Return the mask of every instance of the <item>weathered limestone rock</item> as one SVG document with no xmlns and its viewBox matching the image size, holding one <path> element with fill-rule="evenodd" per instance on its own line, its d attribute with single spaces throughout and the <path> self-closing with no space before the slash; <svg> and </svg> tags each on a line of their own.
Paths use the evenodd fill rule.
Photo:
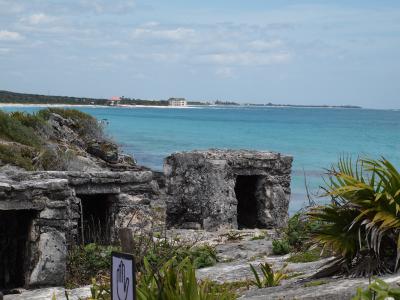
<svg viewBox="0 0 400 300">
<path fill-rule="evenodd" d="M 40 235 L 38 251 L 39 253 L 39 260 L 32 273 L 29 281 L 31 286 L 57 285 L 63 282 L 66 270 L 67 247 L 66 242 L 65 234 L 57 231 L 47 232 Z"/>
<path fill-rule="evenodd" d="M 211 150 L 207 151 L 199 151 L 175 153 L 166 158 L 164 164 L 164 172 L 166 179 L 167 207 L 167 225 L 182 228 L 196 228 L 200 227 L 207 230 L 215 230 L 221 228 L 269 228 L 285 226 L 287 219 L 290 194 L 290 177 L 292 157 L 277 153 L 239 150 Z"/>
</svg>

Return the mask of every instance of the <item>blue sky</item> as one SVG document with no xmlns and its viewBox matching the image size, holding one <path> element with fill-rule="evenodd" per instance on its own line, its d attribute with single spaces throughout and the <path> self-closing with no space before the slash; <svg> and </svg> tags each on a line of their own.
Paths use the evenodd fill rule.
<svg viewBox="0 0 400 300">
<path fill-rule="evenodd" d="M 171 97 L 185 97 L 192 100 L 233 100 L 239 102 L 309 104 L 351 104 L 374 108 L 400 108 L 400 0 L 361 1 L 343 0 L 336 1 L 274 0 L 204 0 L 200 1 L 176 0 L 161 1 L 139 0 L 0 0 L 0 89 L 48 94 L 95 97 L 108 97 L 114 95 L 147 99 L 165 99 Z"/>
</svg>

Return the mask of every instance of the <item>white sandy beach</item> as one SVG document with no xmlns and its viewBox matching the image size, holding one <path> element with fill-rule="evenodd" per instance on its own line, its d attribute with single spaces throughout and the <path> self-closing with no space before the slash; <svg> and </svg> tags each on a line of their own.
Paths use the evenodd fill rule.
<svg viewBox="0 0 400 300">
<path fill-rule="evenodd" d="M 196 108 L 198 108 L 198 106 L 159 106 L 153 105 L 155 106 L 145 105 L 120 105 L 116 106 L 98 105 L 91 105 L 93 104 L 86 105 L 76 104 L 78 105 L 68 104 L 36 104 L 4 103 L 0 103 L 0 107 L 80 107 L 101 108 L 153 108 L 174 109 Z"/>
</svg>

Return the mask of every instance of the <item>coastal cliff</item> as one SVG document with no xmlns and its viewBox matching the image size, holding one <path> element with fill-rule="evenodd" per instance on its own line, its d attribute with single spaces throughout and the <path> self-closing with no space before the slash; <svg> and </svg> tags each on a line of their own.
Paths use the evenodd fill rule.
<svg viewBox="0 0 400 300">
<path fill-rule="evenodd" d="M 36 170 L 57 171 L 89 171 L 112 170 L 142 170 L 147 168 L 137 166 L 132 156 L 124 155 L 117 146 L 104 132 L 104 123 L 89 115 L 76 110 L 53 108 L 48 108 L 33 114 L 29 114 L 21 112 L 7 113 L 0 111 L 0 166 L 10 165 L 31 171 Z"/>
</svg>

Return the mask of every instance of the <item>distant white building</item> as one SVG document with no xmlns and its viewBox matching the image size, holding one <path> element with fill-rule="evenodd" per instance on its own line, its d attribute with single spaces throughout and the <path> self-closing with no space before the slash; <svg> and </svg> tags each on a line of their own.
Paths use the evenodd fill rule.
<svg viewBox="0 0 400 300">
<path fill-rule="evenodd" d="M 171 98 L 169 99 L 168 100 L 168 105 L 171 106 L 187 106 L 187 100 L 184 98 Z"/>
<path fill-rule="evenodd" d="M 117 96 L 113 96 L 109 99 L 108 100 L 108 105 L 113 106 L 118 105 L 122 99 L 120 99 L 122 98 Z"/>
</svg>

